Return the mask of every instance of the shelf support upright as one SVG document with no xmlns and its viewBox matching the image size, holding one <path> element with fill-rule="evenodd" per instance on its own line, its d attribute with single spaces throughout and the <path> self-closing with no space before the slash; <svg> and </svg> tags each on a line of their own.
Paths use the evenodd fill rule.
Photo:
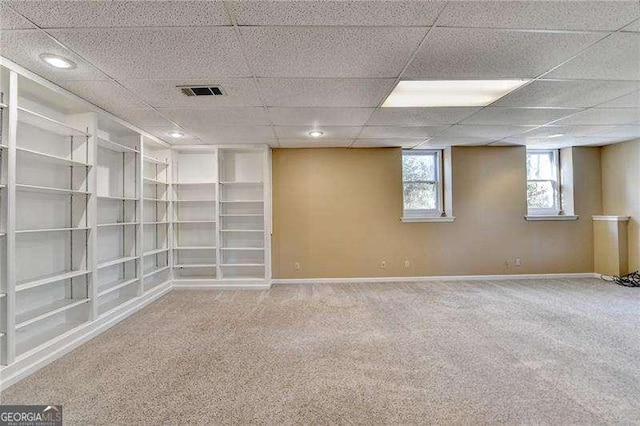
<svg viewBox="0 0 640 426">
<path fill-rule="evenodd" d="M 143 249 L 144 243 L 143 237 L 144 207 L 144 185 L 143 178 L 144 174 L 143 170 L 144 158 L 144 149 L 143 136 L 139 135 L 138 140 L 139 145 L 136 160 L 136 198 L 138 199 L 137 204 L 136 213 L 138 216 L 136 219 L 138 223 L 136 235 L 136 242 L 135 247 L 137 259 L 136 264 L 138 280 L 138 296 L 142 296 L 144 292 L 144 279 L 143 275 L 144 269 Z"/>
<path fill-rule="evenodd" d="M 16 155 L 18 110 L 18 74 L 14 71 L 10 71 L 9 80 L 8 125 L 8 135 L 7 142 L 8 146 L 7 167 L 7 223 L 6 236 L 7 254 L 6 311 L 6 348 L 7 352 L 6 357 L 7 364 L 13 363 L 16 355 L 16 332 L 15 328 L 16 310 L 16 297 L 15 293 L 16 275 L 16 237 L 15 233 L 16 227 Z"/>
</svg>

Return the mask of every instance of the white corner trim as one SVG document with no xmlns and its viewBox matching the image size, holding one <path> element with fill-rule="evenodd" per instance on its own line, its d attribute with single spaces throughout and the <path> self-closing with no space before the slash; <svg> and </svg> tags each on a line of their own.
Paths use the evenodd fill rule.
<svg viewBox="0 0 640 426">
<path fill-rule="evenodd" d="M 630 216 L 626 216 L 606 215 L 593 215 L 591 220 L 598 221 L 608 221 L 621 222 L 628 221 L 630 220 Z"/>
<path fill-rule="evenodd" d="M 310 285 L 317 284 L 344 283 L 352 284 L 359 283 L 365 284 L 370 283 L 401 282 L 420 282 L 471 281 L 489 281 L 537 279 L 553 279 L 576 278 L 599 278 L 601 275 L 591 272 L 585 273 L 560 273 L 538 274 L 522 274 L 482 275 L 454 276 L 419 276 L 397 277 L 372 277 L 350 278 L 333 278 L 283 279 L 272 279 L 271 284 L 306 284 Z"/>
<path fill-rule="evenodd" d="M 578 219 L 580 217 L 577 215 L 526 215 L 525 218 L 528 221 L 573 221 Z"/>
<path fill-rule="evenodd" d="M 436 223 L 441 222 L 453 222 L 456 218 L 452 216 L 446 216 L 444 217 L 402 217 L 401 220 L 404 223 L 409 223 L 430 222 Z"/>
</svg>

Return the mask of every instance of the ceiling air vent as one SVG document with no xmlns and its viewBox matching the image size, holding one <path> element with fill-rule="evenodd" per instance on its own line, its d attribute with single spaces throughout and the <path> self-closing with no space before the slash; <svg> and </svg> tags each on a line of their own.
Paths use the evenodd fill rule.
<svg viewBox="0 0 640 426">
<path fill-rule="evenodd" d="M 223 96 L 224 93 L 221 87 L 217 86 L 178 86 L 184 95 L 189 96 Z"/>
</svg>

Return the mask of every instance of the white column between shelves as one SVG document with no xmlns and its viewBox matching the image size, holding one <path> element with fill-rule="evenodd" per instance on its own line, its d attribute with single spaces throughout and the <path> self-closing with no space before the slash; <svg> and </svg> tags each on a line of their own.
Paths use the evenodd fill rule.
<svg viewBox="0 0 640 426">
<path fill-rule="evenodd" d="M 7 352 L 6 357 L 7 365 L 15 361 L 16 351 L 16 332 L 15 328 L 16 308 L 15 286 L 16 282 L 16 239 L 15 235 L 16 223 L 16 156 L 18 105 L 18 74 L 14 71 L 10 71 L 9 80 L 8 122 L 7 155 L 7 227 L 6 232 L 7 264 L 6 301 L 7 319 L 6 348 Z"/>
</svg>

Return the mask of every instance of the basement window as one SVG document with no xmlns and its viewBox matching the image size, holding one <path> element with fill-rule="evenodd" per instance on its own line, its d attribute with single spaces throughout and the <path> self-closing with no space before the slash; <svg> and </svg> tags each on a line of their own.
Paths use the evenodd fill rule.
<svg viewBox="0 0 640 426">
<path fill-rule="evenodd" d="M 440 222 L 453 221 L 452 217 L 447 217 L 445 206 L 444 179 L 444 150 L 404 150 L 402 156 L 403 192 L 403 222 Z"/>
<path fill-rule="evenodd" d="M 544 220 L 574 220 L 578 218 L 574 215 L 573 200 L 573 151 L 569 148 L 560 150 L 554 149 L 527 150 L 526 157 L 527 183 L 527 220 L 535 221 Z"/>
</svg>

